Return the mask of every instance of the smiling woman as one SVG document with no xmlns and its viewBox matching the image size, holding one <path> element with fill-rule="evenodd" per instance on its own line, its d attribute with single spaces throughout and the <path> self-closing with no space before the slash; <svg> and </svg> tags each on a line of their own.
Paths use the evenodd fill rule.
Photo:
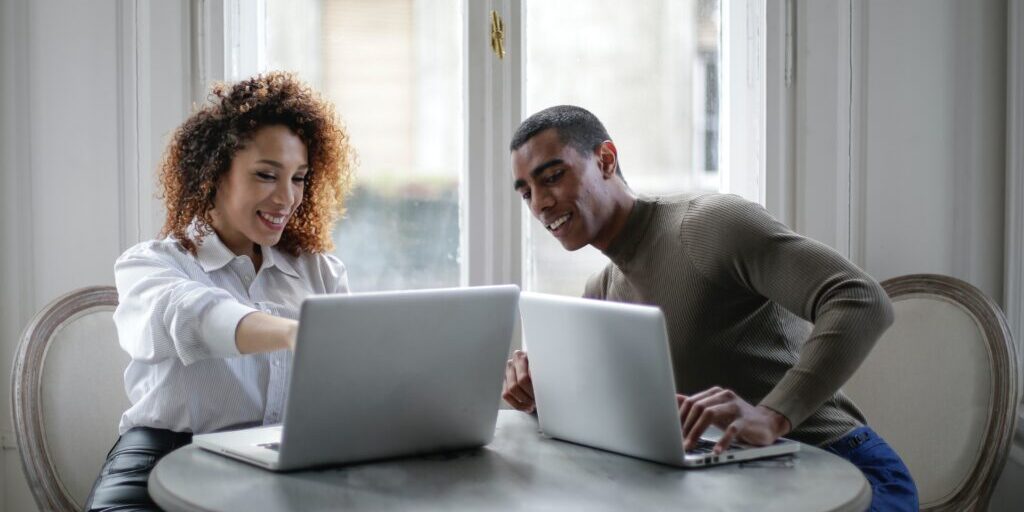
<svg viewBox="0 0 1024 512">
<path fill-rule="evenodd" d="M 195 243 L 185 234 L 194 221 L 198 234 L 208 234 L 215 225 L 214 212 L 220 178 L 226 175 L 232 176 L 225 184 L 230 189 L 241 184 L 241 174 L 249 173 L 264 181 L 275 181 L 283 171 L 283 162 L 262 163 L 263 167 L 255 167 L 263 151 L 292 151 L 298 153 L 290 156 L 303 161 L 287 173 L 301 172 L 302 180 L 298 201 L 290 212 L 287 229 L 280 233 L 281 248 L 293 254 L 301 251 L 325 252 L 334 248 L 329 229 L 342 211 L 342 199 L 349 186 L 354 154 L 349 145 L 348 135 L 337 121 L 332 107 L 301 82 L 288 73 L 270 73 L 232 86 L 216 84 L 211 92 L 214 103 L 191 116 L 176 132 L 161 168 L 160 178 L 168 215 L 162 234 L 175 236 L 189 252 L 195 253 Z M 260 132 L 263 127 L 276 127 L 272 134 Z M 282 212 L 271 209 L 270 214 Z"/>
<path fill-rule="evenodd" d="M 127 250 L 114 265 L 119 303 L 114 315 L 120 345 L 132 357 L 123 376 L 131 405 L 121 417 L 118 441 L 109 454 L 87 502 L 86 510 L 156 510 L 145 489 L 149 474 L 161 456 L 190 441 L 192 434 L 281 421 L 300 304 L 310 294 L 348 292 L 346 267 L 333 255 L 331 234 L 349 184 L 353 156 L 345 133 L 330 104 L 293 76 L 285 73 L 270 73 L 232 84 L 214 86 L 207 105 L 193 114 L 174 133 L 159 172 L 168 214 L 161 239 L 143 242 Z"/>
<path fill-rule="evenodd" d="M 308 169 L 306 146 L 298 136 L 281 124 L 261 128 L 251 136 L 251 141 L 235 155 L 230 168 L 218 187 L 214 200 L 214 207 L 210 212 L 213 227 L 227 247 L 237 254 L 250 256 L 256 268 L 260 267 L 261 255 L 255 249 L 261 246 L 274 246 L 280 241 L 287 223 L 302 203 Z"/>
</svg>

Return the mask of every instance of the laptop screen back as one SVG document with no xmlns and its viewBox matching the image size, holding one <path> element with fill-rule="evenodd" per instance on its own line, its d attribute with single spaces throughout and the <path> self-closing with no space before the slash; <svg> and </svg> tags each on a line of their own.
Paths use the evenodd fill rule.
<svg viewBox="0 0 1024 512">
<path fill-rule="evenodd" d="M 352 462 L 483 445 L 491 441 L 496 420 L 505 362 L 512 334 L 519 292 L 516 286 L 485 287 L 309 297 L 303 304 L 282 437 L 281 466 L 311 466 L 341 461 Z"/>
<path fill-rule="evenodd" d="M 529 293 L 522 293 L 520 303 L 523 321 L 524 343 L 527 347 L 540 425 L 546 435 L 630 455 L 675 464 L 682 460 L 682 442 L 674 391 L 674 384 L 664 319 L 660 310 L 654 307 Z"/>
</svg>

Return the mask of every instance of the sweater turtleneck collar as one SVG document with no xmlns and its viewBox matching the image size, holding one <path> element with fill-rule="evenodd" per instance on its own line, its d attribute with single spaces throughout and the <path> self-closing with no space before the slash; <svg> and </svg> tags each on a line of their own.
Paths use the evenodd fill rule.
<svg viewBox="0 0 1024 512">
<path fill-rule="evenodd" d="M 650 224 L 650 220 L 655 210 L 656 200 L 651 198 L 637 197 L 624 225 L 617 236 L 603 252 L 615 265 L 621 268 L 627 265 L 634 256 L 637 248 L 643 239 Z"/>
</svg>

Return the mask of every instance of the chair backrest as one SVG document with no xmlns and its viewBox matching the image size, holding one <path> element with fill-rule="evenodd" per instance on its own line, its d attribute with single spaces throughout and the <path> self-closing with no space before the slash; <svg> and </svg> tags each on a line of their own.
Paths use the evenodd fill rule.
<svg viewBox="0 0 1024 512">
<path fill-rule="evenodd" d="M 129 357 L 119 346 L 112 316 L 118 302 L 116 289 L 112 287 L 90 287 L 77 290 L 55 300 L 38 313 L 24 331 L 15 360 L 12 401 L 16 435 L 25 474 L 40 510 L 72 511 L 81 510 L 109 450 L 118 437 L 117 427 L 120 417 L 129 404 L 123 384 L 123 376 Z"/>
<path fill-rule="evenodd" d="M 920 274 L 896 277 L 881 283 L 893 302 L 895 321 L 844 389 L 865 414 L 870 425 L 902 456 L 918 486 L 922 510 L 986 510 L 991 493 L 1005 463 L 1016 424 L 1018 401 L 1021 393 L 1018 363 L 1007 323 L 999 307 L 979 290 L 965 282 L 946 276 Z"/>
</svg>

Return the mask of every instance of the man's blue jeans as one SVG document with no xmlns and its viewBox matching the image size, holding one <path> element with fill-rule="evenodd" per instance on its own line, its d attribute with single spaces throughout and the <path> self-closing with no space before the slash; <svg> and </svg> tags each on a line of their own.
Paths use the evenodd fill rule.
<svg viewBox="0 0 1024 512">
<path fill-rule="evenodd" d="M 897 453 L 874 431 L 870 427 L 864 426 L 854 430 L 839 440 L 823 448 L 846 459 L 859 468 L 871 485 L 873 493 L 870 511 L 919 511 L 919 502 L 917 488 L 907 468 Z"/>
</svg>

